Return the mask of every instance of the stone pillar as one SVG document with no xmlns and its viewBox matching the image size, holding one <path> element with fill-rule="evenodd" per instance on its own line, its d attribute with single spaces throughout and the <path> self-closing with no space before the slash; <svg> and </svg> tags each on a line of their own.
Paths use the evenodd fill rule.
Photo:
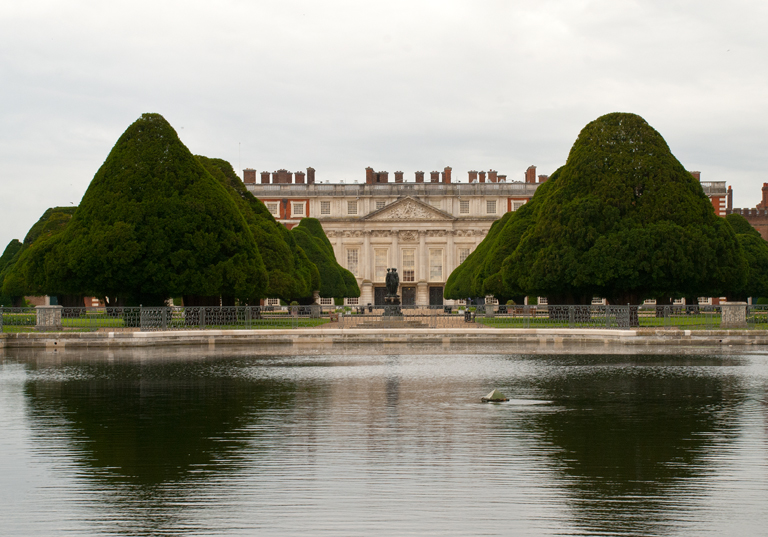
<svg viewBox="0 0 768 537">
<path fill-rule="evenodd" d="M 392 253 L 391 260 L 391 266 L 397 268 L 399 277 L 402 279 L 402 275 L 400 255 L 399 247 L 398 242 L 398 236 L 399 234 L 397 230 L 393 230 L 390 232 Z"/>
<path fill-rule="evenodd" d="M 743 329 L 747 328 L 746 316 L 747 308 L 747 302 L 728 302 L 721 305 L 721 322 L 720 327 L 726 329 Z"/>
<path fill-rule="evenodd" d="M 425 175 L 423 171 L 419 171 L 415 172 L 415 182 L 418 183 L 424 183 L 424 175 Z"/>
<path fill-rule="evenodd" d="M 439 183 L 439 179 L 440 173 L 437 171 L 431 171 L 430 174 L 431 183 Z"/>
<path fill-rule="evenodd" d="M 480 171 L 482 172 L 479 172 L 479 179 L 478 179 L 480 183 L 485 183 L 486 179 L 486 174 L 484 171 Z"/>
<path fill-rule="evenodd" d="M 54 306 L 36 306 L 36 331 L 58 331 L 62 330 L 62 311 L 63 307 L 58 305 Z"/>
<path fill-rule="evenodd" d="M 270 182 L 270 173 L 266 171 L 262 172 L 261 173 L 261 183 L 264 184 L 269 184 Z"/>
<path fill-rule="evenodd" d="M 396 171 L 395 173 L 394 171 L 395 177 L 395 183 L 402 183 L 404 182 L 403 177 L 404 177 L 404 173 L 401 171 Z"/>
<path fill-rule="evenodd" d="M 444 267 L 443 282 L 447 281 L 447 278 L 456 267 L 455 265 L 456 263 L 454 243 L 454 231 L 450 229 L 447 233 L 446 260 L 446 267 Z"/>
<path fill-rule="evenodd" d="M 371 231 L 366 230 L 364 232 L 364 242 L 361 254 L 361 258 L 358 262 L 362 263 L 362 275 L 364 280 L 373 281 L 373 273 L 372 266 L 374 262 L 373 253 L 370 240 Z"/>
<path fill-rule="evenodd" d="M 417 268 L 417 286 L 416 305 L 429 305 L 428 286 L 428 253 L 426 243 L 426 231 L 419 231 L 418 263 Z"/>
<path fill-rule="evenodd" d="M 311 167 L 308 167 L 306 172 L 307 184 L 314 184 L 315 182 L 315 169 Z"/>
<path fill-rule="evenodd" d="M 243 182 L 246 184 L 256 184 L 256 169 L 247 168 L 243 170 Z"/>
</svg>

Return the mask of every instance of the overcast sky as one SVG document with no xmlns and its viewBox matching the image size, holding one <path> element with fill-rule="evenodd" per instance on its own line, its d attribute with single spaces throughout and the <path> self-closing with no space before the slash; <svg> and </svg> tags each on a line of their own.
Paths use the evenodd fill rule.
<svg viewBox="0 0 768 537">
<path fill-rule="evenodd" d="M 766 0 L 694 1 L 655 0 L 383 1 L 144 1 L 25 0 L 0 2 L 0 249 L 13 238 L 21 239 L 48 206 L 77 204 L 116 140 L 144 111 L 163 114 L 193 153 L 229 160 L 236 169 L 251 167 L 260 171 L 317 169 L 317 181 L 363 181 L 365 166 L 391 173 L 400 169 L 411 182 L 414 170 L 431 171 L 452 165 L 454 180 L 467 181 L 467 170 L 494 170 L 520 181 L 527 166 L 537 164 L 539 173 L 549 174 L 563 163 L 582 126 L 603 114 L 617 111 L 638 113 L 664 136 L 675 155 L 690 170 L 701 170 L 703 180 L 724 180 L 733 186 L 735 207 L 755 207 L 768 176 L 768 8 Z"/>
</svg>

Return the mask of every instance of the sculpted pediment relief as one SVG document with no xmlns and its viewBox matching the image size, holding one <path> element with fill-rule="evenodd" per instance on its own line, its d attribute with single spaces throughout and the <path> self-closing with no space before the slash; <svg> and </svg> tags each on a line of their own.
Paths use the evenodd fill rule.
<svg viewBox="0 0 768 537">
<path fill-rule="evenodd" d="M 411 197 L 407 197 L 379 210 L 373 212 L 366 216 L 364 220 L 375 221 L 446 221 L 455 220 L 456 218 L 449 214 Z"/>
</svg>

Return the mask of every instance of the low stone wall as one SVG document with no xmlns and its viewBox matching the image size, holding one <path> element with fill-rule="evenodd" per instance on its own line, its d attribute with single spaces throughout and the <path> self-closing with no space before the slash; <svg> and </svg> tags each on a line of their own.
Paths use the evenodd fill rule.
<svg viewBox="0 0 768 537">
<path fill-rule="evenodd" d="M 384 344 L 405 345 L 424 344 L 490 346 L 504 352 L 514 351 L 517 345 L 563 346 L 567 345 L 594 346 L 620 345 L 627 346 L 653 346 L 657 345 L 698 346 L 768 345 L 768 330 L 677 330 L 655 329 L 620 330 L 596 329 L 503 329 L 483 328 L 461 329 L 422 329 L 397 330 L 375 329 L 334 329 L 169 331 L 163 332 L 14 333 L 0 335 L 0 348 L 80 349 L 179 346 L 197 346 L 240 345 L 272 348 L 276 353 L 284 346 L 319 346 L 353 344 L 374 346 Z"/>
</svg>

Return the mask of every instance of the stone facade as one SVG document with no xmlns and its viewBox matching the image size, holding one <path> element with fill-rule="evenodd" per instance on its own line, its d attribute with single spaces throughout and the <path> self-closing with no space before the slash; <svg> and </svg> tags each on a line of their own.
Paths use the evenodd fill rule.
<svg viewBox="0 0 768 537">
<path fill-rule="evenodd" d="M 403 172 L 394 172 L 394 181 L 390 182 L 388 172 L 365 168 L 365 183 L 314 183 L 314 169 L 309 168 L 304 182 L 304 173 L 296 172 L 296 183 L 285 182 L 292 175 L 284 170 L 274 172 L 272 184 L 263 181 L 269 174 L 262 173 L 262 182 L 256 183 L 256 170 L 248 169 L 246 187 L 263 202 L 278 221 L 290 228 L 297 225 L 304 216 L 318 218 L 333 247 L 336 258 L 341 265 L 353 272 L 361 289 L 361 297 L 349 303 L 369 304 L 384 303 L 386 268 L 396 267 L 400 276 L 400 294 L 404 304 L 426 305 L 453 304 L 442 299 L 444 285 L 449 275 L 482 241 L 494 221 L 507 212 L 516 210 L 529 201 L 540 184 L 549 178 L 545 175 L 536 175 L 536 166 L 530 166 L 524 173 L 523 181 L 508 181 L 494 169 L 487 172 L 469 171 L 467 183 L 452 181 L 452 168 L 446 167 L 442 172 L 432 171 L 428 182 L 423 171 L 414 172 L 414 182 L 405 182 Z M 718 212 L 720 200 L 726 197 L 725 181 L 701 184 Z"/>
</svg>

